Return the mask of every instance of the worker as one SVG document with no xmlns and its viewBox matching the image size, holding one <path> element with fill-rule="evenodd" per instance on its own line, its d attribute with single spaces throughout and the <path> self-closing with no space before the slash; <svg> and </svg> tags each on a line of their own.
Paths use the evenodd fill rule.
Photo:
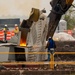
<svg viewBox="0 0 75 75">
<path fill-rule="evenodd" d="M 7 42 L 7 38 L 6 40 L 7 36 L 7 31 L 9 30 L 7 25 L 5 24 L 3 31 L 4 31 L 4 41 Z"/>
<path fill-rule="evenodd" d="M 14 32 L 16 36 L 17 34 L 18 36 L 19 30 L 19 28 L 17 24 L 15 24 Z"/>
<path fill-rule="evenodd" d="M 48 48 L 48 53 L 49 51 L 52 55 L 53 54 L 56 47 L 55 42 L 52 38 L 53 37 L 49 37 L 46 48 Z M 48 54 L 48 59 L 46 60 L 50 61 L 50 54 Z"/>
</svg>

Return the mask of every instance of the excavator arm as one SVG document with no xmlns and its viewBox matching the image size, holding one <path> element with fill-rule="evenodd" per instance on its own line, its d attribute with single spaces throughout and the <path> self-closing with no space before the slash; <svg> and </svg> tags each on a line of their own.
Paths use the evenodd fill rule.
<svg viewBox="0 0 75 75">
<path fill-rule="evenodd" d="M 47 40 L 50 35 L 52 37 L 56 29 L 61 18 L 64 13 L 65 15 L 65 13 L 71 6 L 74 0 L 52 0 L 50 3 L 50 4 L 52 7 L 50 14 L 48 15 L 49 21 L 48 27 L 48 31 L 46 39 Z M 31 11 L 29 19 L 25 20 L 24 19 L 21 25 L 21 28 L 26 28 L 30 29 L 31 25 L 32 27 L 33 22 L 37 22 L 39 18 L 39 17 L 41 14 L 40 10 L 35 8 L 32 8 L 32 11 Z M 43 10 L 42 12 L 44 12 Z"/>
<path fill-rule="evenodd" d="M 48 15 L 49 19 L 48 32 L 46 40 L 47 40 L 50 35 L 52 37 L 56 29 L 61 18 L 64 13 L 65 15 L 65 13 L 71 6 L 74 0 L 52 0 L 50 3 L 50 4 L 52 7 L 51 13 Z"/>
</svg>

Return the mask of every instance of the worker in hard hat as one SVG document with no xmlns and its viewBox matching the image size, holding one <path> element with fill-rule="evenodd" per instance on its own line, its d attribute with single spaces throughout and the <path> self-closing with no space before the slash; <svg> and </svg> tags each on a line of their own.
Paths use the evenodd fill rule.
<svg viewBox="0 0 75 75">
<path fill-rule="evenodd" d="M 9 30 L 7 25 L 5 23 L 4 27 L 3 32 L 4 30 L 4 41 L 7 42 L 7 38 L 6 40 L 7 34 L 8 29 Z"/>
<path fill-rule="evenodd" d="M 53 37 L 49 37 L 46 48 L 48 48 L 48 53 L 49 51 L 52 55 L 53 54 L 56 47 L 55 41 L 51 38 Z M 48 54 L 48 59 L 46 60 L 50 61 L 50 54 Z"/>
<path fill-rule="evenodd" d="M 16 23 L 15 26 L 14 31 L 15 35 L 18 35 L 19 29 L 18 25 Z"/>
</svg>

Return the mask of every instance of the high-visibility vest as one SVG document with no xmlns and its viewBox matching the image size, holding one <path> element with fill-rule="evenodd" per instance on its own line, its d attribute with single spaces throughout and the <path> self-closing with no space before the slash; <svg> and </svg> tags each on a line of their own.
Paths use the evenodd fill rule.
<svg viewBox="0 0 75 75">
<path fill-rule="evenodd" d="M 19 28 L 15 29 L 14 28 L 14 32 L 16 35 L 19 31 Z"/>
<path fill-rule="evenodd" d="M 8 28 L 4 28 L 3 30 L 5 35 L 6 33 L 7 35 Z"/>
</svg>

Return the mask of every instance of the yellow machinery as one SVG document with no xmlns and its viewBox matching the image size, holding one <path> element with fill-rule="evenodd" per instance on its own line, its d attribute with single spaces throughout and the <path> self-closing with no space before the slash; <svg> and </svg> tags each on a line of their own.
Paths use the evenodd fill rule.
<svg viewBox="0 0 75 75">
<path fill-rule="evenodd" d="M 6 52 L 5 54 L 7 54 L 7 53 L 9 54 L 9 58 L 11 60 L 15 60 L 15 58 L 15 57 L 11 55 L 13 54 L 17 54 L 15 55 L 18 57 L 17 55 L 21 55 L 20 56 L 23 54 L 29 54 L 29 55 L 26 56 L 26 61 L 29 61 L 27 62 L 21 62 L 15 63 L 17 62 L 5 63 L 0 63 L 3 64 L 45 64 L 45 62 L 36 62 L 42 60 L 45 58 L 45 57 L 44 52 L 46 52 L 45 54 L 49 54 L 45 51 L 46 42 L 46 38 L 47 40 L 49 36 L 53 36 L 53 35 L 60 20 L 62 15 L 65 14 L 65 13 L 70 7 L 73 1 L 74 0 L 66 0 L 64 3 L 64 0 L 52 0 L 52 4 L 51 2 L 52 8 L 51 12 L 48 16 L 48 17 L 43 14 L 44 11 L 43 10 L 41 11 L 38 9 L 32 8 L 32 10 L 30 16 L 28 20 L 24 20 L 21 25 L 19 35 L 17 40 L 17 44 L 16 42 L 17 46 L 15 46 L 19 49 L 20 47 L 20 50 L 17 50 L 16 52 L 16 47 L 14 52 L 14 48 L 10 48 L 10 52 L 8 52 L 10 53 Z M 54 69 L 54 64 L 75 64 L 72 62 L 73 63 L 69 62 L 65 63 L 66 62 L 54 62 L 54 54 L 51 54 L 51 61 L 47 64 L 50 64 L 50 68 L 53 69 Z M 58 7 L 59 4 L 62 8 L 62 9 Z M 62 52 L 59 53 L 62 54 Z M 59 10 L 56 9 L 58 8 Z M 22 51 L 23 48 L 23 53 Z M 35 63 L 33 62 L 36 61 Z M 30 54 L 28 53 L 32 53 Z M 55 54 L 57 54 L 56 52 Z M 64 52 L 63 54 L 65 54 Z M 14 57 L 13 59 L 12 57 L 13 57 Z M 40 53 L 41 52 L 43 53 Z"/>
</svg>

